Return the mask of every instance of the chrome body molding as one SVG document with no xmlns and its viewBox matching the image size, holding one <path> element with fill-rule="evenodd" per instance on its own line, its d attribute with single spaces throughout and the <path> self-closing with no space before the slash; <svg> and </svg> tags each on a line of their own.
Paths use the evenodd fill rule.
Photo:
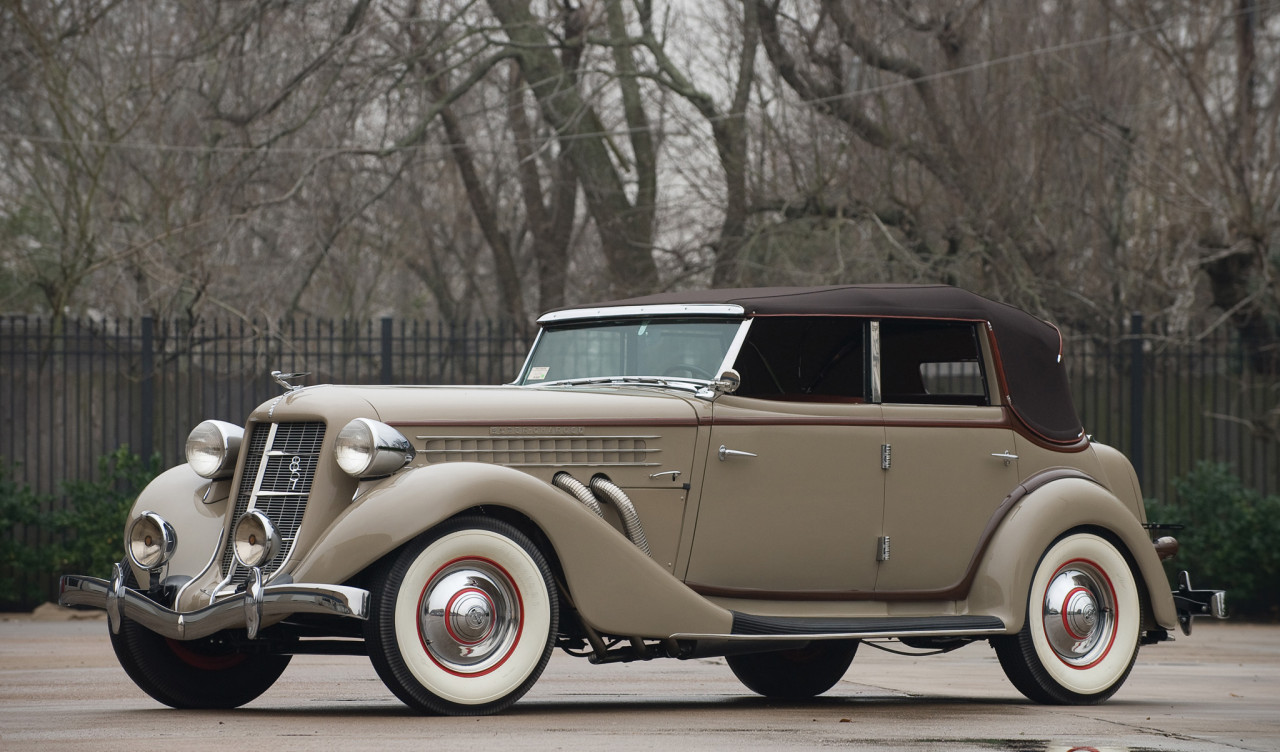
<svg viewBox="0 0 1280 752">
<path fill-rule="evenodd" d="M 880 405 L 883 401 L 883 395 L 881 379 L 881 360 L 880 321 L 874 320 L 869 323 L 869 341 L 868 345 L 869 353 L 871 381 L 871 403 Z"/>
<path fill-rule="evenodd" d="M 734 304 L 666 304 L 656 305 L 620 306 L 563 310 L 548 313 L 537 319 L 540 324 L 589 319 L 601 319 L 646 316 L 678 316 L 682 315 L 701 316 L 742 316 L 746 312 L 742 306 Z"/>
<path fill-rule="evenodd" d="M 225 629 L 247 628 L 253 638 L 262 619 L 298 613 L 310 613 L 364 619 L 369 617 L 369 594 L 366 590 L 345 586 L 297 583 L 262 585 L 257 577 L 247 592 L 237 594 L 197 611 L 182 613 L 168 609 L 140 592 L 125 586 L 123 570 L 118 566 L 112 581 L 76 575 L 66 575 L 61 578 L 59 604 L 65 606 L 87 606 L 106 610 L 112 632 L 118 633 L 122 620 L 127 618 L 164 637 L 180 640 L 190 640 L 205 637 Z"/>
</svg>

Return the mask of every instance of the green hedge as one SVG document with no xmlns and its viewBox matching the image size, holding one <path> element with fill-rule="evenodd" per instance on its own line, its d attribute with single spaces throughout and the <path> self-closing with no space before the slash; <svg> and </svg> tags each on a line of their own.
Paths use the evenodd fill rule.
<svg viewBox="0 0 1280 752">
<path fill-rule="evenodd" d="M 1171 574 L 1184 569 L 1190 572 L 1193 587 L 1228 590 L 1228 612 L 1238 615 L 1269 618 L 1280 617 L 1280 496 L 1265 496 L 1245 486 L 1227 464 L 1202 462 L 1188 475 L 1172 482 L 1176 497 L 1173 504 L 1147 500 L 1147 512 L 1149 521 L 1185 525 L 1185 529 L 1171 533 L 1180 543 L 1179 555 L 1165 565 Z"/>
<path fill-rule="evenodd" d="M 26 607 L 40 603 L 53 594 L 57 577 L 66 572 L 108 577 L 114 564 L 123 558 L 123 532 L 129 510 L 138 493 L 159 471 L 161 458 L 157 455 L 145 462 L 125 446 L 99 459 L 98 481 L 68 481 L 63 483 L 60 497 L 36 495 L 27 485 L 19 485 L 13 481 L 11 468 L 0 462 L 0 602 Z M 31 546 L 23 527 L 44 532 L 41 545 Z M 18 572 L 35 575 L 18 578 Z"/>
</svg>

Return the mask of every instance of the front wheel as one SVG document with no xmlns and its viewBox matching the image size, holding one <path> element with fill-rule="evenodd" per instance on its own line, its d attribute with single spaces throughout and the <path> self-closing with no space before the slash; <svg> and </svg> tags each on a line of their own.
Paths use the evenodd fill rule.
<svg viewBox="0 0 1280 752">
<path fill-rule="evenodd" d="M 480 516 L 456 518 L 418 537 L 388 562 L 372 592 L 373 602 L 366 632 L 372 663 L 384 682 L 402 701 L 419 712 L 446 715 L 479 715 L 500 712 L 518 700 L 535 682 L 547 664 L 558 629 L 558 596 L 554 578 L 545 557 L 525 534 L 506 522 Z"/>
<path fill-rule="evenodd" d="M 1133 668 L 1139 645 L 1141 613 L 1141 594 L 1127 560 L 1113 544 L 1101 537 L 1087 532 L 1062 537 L 1045 552 L 1033 577 L 1024 627 L 1016 634 L 991 639 L 1005 674 L 1020 692 L 1033 701 L 1048 704 L 1092 704 L 1104 701 L 1117 691 Z"/>
<path fill-rule="evenodd" d="M 860 642 L 856 641 L 815 641 L 803 648 L 783 651 L 726 656 L 726 661 L 737 678 L 749 689 L 758 694 L 775 699 L 796 700 L 808 699 L 826 692 L 840 680 L 849 668 Z"/>
<path fill-rule="evenodd" d="M 252 655 L 236 651 L 216 634 L 199 640 L 181 641 L 163 637 L 126 618 L 121 623 L 119 633 L 110 635 L 112 646 L 124 670 L 139 687 L 159 702 L 177 709 L 230 709 L 246 704 L 263 693 L 278 679 L 290 662 L 289 655 Z M 128 564 L 124 563 L 127 587 L 136 588 L 137 584 Z"/>
</svg>

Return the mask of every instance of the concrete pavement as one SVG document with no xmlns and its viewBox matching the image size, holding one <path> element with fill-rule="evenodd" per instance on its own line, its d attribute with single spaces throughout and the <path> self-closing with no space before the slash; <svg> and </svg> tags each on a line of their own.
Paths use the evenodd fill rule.
<svg viewBox="0 0 1280 752">
<path fill-rule="evenodd" d="M 992 650 L 981 642 L 946 655 L 923 658 L 890 655 L 863 646 L 845 678 L 829 694 L 810 702 L 784 705 L 759 698 L 741 686 L 720 658 L 597 666 L 557 653 L 537 686 L 507 714 L 484 718 L 426 718 L 413 715 L 384 688 L 365 658 L 299 656 L 276 685 L 255 702 L 235 711 L 178 712 L 159 705 L 135 687 L 114 660 L 103 620 L 41 621 L 28 616 L 0 615 L 0 749 L 183 750 L 242 748 L 272 750 L 465 749 L 809 749 L 832 746 L 850 749 L 1063 751 L 1068 750 L 1280 750 L 1280 626 L 1200 622 L 1191 637 L 1143 649 L 1126 686 L 1109 702 L 1093 707 L 1046 707 L 1027 703 L 1004 678 Z"/>
</svg>

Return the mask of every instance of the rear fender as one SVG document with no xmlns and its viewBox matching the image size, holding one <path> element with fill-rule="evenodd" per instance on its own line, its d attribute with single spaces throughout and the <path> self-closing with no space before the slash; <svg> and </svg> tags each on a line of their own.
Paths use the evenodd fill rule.
<svg viewBox="0 0 1280 752">
<path fill-rule="evenodd" d="M 1101 485 L 1080 477 L 1070 477 L 1053 481 L 1027 494 L 1001 523 L 976 574 L 968 599 L 969 612 L 999 616 L 1013 633 L 1021 629 L 1025 618 L 1028 596 L 1035 569 L 1042 555 L 1058 537 L 1071 530 L 1090 527 L 1108 531 L 1122 546 L 1135 566 L 1135 575 L 1148 593 L 1145 619 L 1169 630 L 1177 624 L 1170 586 L 1150 539 L 1127 505 Z"/>
<path fill-rule="evenodd" d="M 365 492 L 330 525 L 292 572 L 296 581 L 342 583 L 427 530 L 465 510 L 481 506 L 495 506 L 513 509 L 533 521 L 548 539 L 562 567 L 570 595 L 581 617 L 600 632 L 624 636 L 665 637 L 679 632 L 728 633 L 733 622 L 730 613 L 697 595 L 612 527 L 567 494 L 527 474 L 506 467 L 476 463 L 451 463 L 403 471 Z"/>
</svg>

